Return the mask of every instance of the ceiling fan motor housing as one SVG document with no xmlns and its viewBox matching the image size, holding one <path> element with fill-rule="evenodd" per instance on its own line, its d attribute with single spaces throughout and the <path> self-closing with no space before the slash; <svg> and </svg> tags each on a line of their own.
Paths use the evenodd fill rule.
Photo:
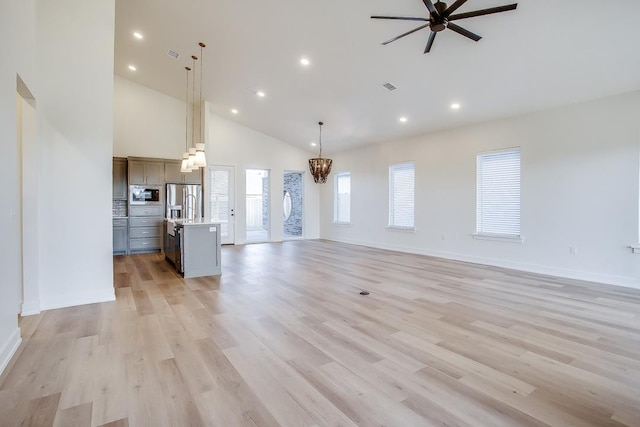
<svg viewBox="0 0 640 427">
<path fill-rule="evenodd" d="M 434 4 L 434 6 L 436 9 L 438 13 L 438 14 L 443 15 L 447 8 L 447 4 L 443 2 L 438 1 L 438 2 Z"/>
<path fill-rule="evenodd" d="M 444 12 L 445 12 L 447 8 L 447 4 L 443 2 L 438 1 L 434 6 L 438 13 L 438 15 L 434 14 L 430 14 L 430 20 L 431 24 L 430 27 L 432 31 L 437 32 L 441 32 L 447 28 L 447 20 L 444 16 Z"/>
<path fill-rule="evenodd" d="M 447 20 L 445 19 L 440 19 L 436 21 L 432 21 L 432 23 L 430 27 L 433 32 L 439 32 L 445 30 L 447 27 Z"/>
</svg>

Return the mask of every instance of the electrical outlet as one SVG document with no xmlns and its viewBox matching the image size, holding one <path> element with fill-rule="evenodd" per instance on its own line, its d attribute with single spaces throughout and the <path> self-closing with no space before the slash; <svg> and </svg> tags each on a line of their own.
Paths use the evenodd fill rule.
<svg viewBox="0 0 640 427">
<path fill-rule="evenodd" d="M 573 246 L 570 246 L 569 248 L 569 252 L 571 255 L 575 255 L 579 252 L 578 251 L 577 247 Z"/>
</svg>

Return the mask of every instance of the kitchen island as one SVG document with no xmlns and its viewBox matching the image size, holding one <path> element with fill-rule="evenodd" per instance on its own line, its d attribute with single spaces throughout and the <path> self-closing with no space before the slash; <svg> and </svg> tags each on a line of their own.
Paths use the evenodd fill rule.
<svg viewBox="0 0 640 427">
<path fill-rule="evenodd" d="M 221 253 L 220 224 L 201 220 L 178 220 L 165 220 L 164 246 L 166 259 L 175 266 L 179 273 L 188 278 L 216 275 L 221 275 Z"/>
</svg>

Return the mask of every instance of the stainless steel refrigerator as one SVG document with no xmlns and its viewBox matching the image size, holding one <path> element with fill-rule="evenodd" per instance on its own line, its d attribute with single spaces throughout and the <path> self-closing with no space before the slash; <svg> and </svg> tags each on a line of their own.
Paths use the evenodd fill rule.
<svg viewBox="0 0 640 427">
<path fill-rule="evenodd" d="M 171 219 L 179 219 L 194 220 L 201 219 L 203 215 L 202 194 L 202 186 L 197 184 L 166 184 L 166 198 L 165 217 Z"/>
</svg>

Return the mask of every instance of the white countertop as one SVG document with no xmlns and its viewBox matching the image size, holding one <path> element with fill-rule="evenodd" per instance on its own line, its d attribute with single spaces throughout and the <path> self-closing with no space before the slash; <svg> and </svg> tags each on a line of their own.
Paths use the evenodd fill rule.
<svg viewBox="0 0 640 427">
<path fill-rule="evenodd" d="M 219 223 L 208 221 L 204 219 L 200 218 L 202 219 L 191 220 L 181 219 L 168 219 L 167 221 L 171 223 L 176 223 L 174 224 L 185 226 L 206 225 L 219 225 Z"/>
</svg>

